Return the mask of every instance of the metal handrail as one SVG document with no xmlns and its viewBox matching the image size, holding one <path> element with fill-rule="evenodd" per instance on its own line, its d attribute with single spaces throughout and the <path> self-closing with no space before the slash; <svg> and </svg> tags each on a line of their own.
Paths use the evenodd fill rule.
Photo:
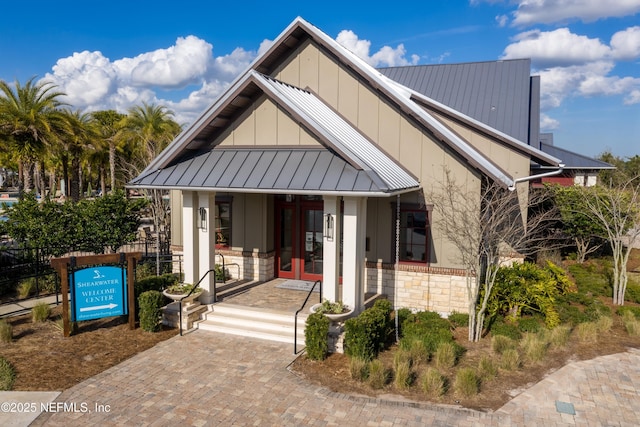
<svg viewBox="0 0 640 427">
<path fill-rule="evenodd" d="M 297 352 L 297 319 L 298 315 L 304 308 L 317 284 L 320 284 L 319 289 L 319 302 L 322 303 L 322 281 L 317 279 L 314 283 L 301 307 L 295 312 L 294 321 L 294 355 L 296 355 L 300 352 Z"/>
<path fill-rule="evenodd" d="M 179 300 L 179 326 L 180 336 L 182 336 L 182 319 L 183 321 L 182 312 L 182 301 L 187 298 L 198 288 L 200 284 L 205 278 L 209 273 L 214 272 L 213 293 L 213 303 L 217 302 L 217 289 L 216 282 L 217 282 L 215 274 L 215 268 L 207 271 L 190 291 L 190 292 Z"/>
</svg>

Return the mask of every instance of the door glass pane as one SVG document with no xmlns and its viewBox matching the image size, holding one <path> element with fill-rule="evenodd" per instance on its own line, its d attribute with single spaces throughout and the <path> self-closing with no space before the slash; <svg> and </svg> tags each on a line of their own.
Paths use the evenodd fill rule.
<svg viewBox="0 0 640 427">
<path fill-rule="evenodd" d="M 322 274 L 323 248 L 323 210 L 313 210 L 309 209 L 304 211 L 304 272 L 311 274 Z"/>
<path fill-rule="evenodd" d="M 290 208 L 283 208 L 280 217 L 281 221 L 280 228 L 280 270 L 291 272 L 292 270 L 293 244 L 293 210 Z"/>
</svg>

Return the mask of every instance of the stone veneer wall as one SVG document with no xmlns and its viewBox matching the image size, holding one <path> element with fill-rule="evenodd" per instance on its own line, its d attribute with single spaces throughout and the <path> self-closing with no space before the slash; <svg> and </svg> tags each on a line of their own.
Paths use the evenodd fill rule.
<svg viewBox="0 0 640 427">
<path fill-rule="evenodd" d="M 221 254 L 224 256 L 225 266 L 227 273 L 231 278 L 236 279 L 255 280 L 264 281 L 272 279 L 275 275 L 274 265 L 275 265 L 275 252 L 265 253 L 246 251 L 242 251 L 224 250 L 216 249 L 216 254 Z M 171 247 L 173 255 L 182 255 L 183 247 L 175 245 Z M 179 262 L 174 262 L 173 271 L 177 274 L 180 270 Z M 222 258 L 216 255 L 215 260 L 216 264 L 222 264 Z"/>
<path fill-rule="evenodd" d="M 397 278 L 394 264 L 366 262 L 366 291 L 386 295 L 389 300 L 393 302 L 394 294 L 397 298 L 395 306 L 401 308 L 409 308 L 415 311 L 421 311 L 425 310 L 432 311 L 447 315 L 453 311 L 468 313 L 468 300 L 466 282 L 464 270 L 437 268 L 401 264 L 398 270 Z M 398 285 L 397 292 L 393 291 L 396 280 Z"/>
<path fill-rule="evenodd" d="M 263 281 L 272 279 L 275 275 L 274 267 L 275 263 L 275 252 L 264 253 L 247 251 L 219 250 L 215 252 L 223 255 L 227 272 L 233 279 L 239 279 Z M 222 258 L 216 255 L 216 264 L 222 264 Z"/>
</svg>

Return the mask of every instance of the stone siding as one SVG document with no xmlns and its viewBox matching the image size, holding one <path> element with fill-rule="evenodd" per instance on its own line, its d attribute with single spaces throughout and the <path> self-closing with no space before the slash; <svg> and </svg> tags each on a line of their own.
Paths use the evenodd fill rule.
<svg viewBox="0 0 640 427">
<path fill-rule="evenodd" d="M 454 311 L 468 313 L 468 297 L 466 281 L 463 270 L 435 268 L 411 265 L 400 265 L 397 274 L 393 264 L 374 263 L 368 262 L 366 270 L 366 291 L 371 293 L 384 294 L 392 303 L 397 298 L 394 305 L 401 308 L 407 308 L 417 311 L 433 311 L 446 315 Z M 395 286 L 396 280 L 398 285 L 396 291 Z"/>
</svg>

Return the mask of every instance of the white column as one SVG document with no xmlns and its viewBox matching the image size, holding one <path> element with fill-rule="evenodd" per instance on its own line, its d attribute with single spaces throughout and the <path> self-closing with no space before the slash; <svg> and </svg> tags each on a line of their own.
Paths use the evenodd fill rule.
<svg viewBox="0 0 640 427">
<path fill-rule="evenodd" d="M 343 246 L 343 278 L 342 299 L 344 303 L 354 308 L 357 313 L 361 312 L 364 308 L 364 281 L 366 226 L 366 198 L 360 197 L 344 197 L 344 220 L 343 225 L 344 229 Z"/>
<path fill-rule="evenodd" d="M 215 265 L 215 193 L 211 192 L 198 192 L 198 209 L 196 213 L 196 221 L 198 240 L 198 275 L 195 279 L 194 283 L 198 281 L 210 270 L 214 269 Z M 215 273 L 211 271 L 200 284 L 205 291 L 199 299 L 204 303 L 213 303 L 213 289 Z M 206 221 L 201 221 L 203 213 Z"/>
<path fill-rule="evenodd" d="M 323 236 L 323 298 L 332 301 L 336 301 L 340 299 L 339 294 L 340 237 L 341 218 L 340 211 L 340 198 L 336 196 L 324 196 Z M 328 234 L 328 226 L 332 225 L 331 235 Z"/>
<path fill-rule="evenodd" d="M 194 192 L 190 191 L 182 191 L 182 221 L 183 259 L 184 283 L 195 283 L 198 272 L 198 255 L 197 236 L 195 220 L 196 205 L 197 201 Z"/>
</svg>

